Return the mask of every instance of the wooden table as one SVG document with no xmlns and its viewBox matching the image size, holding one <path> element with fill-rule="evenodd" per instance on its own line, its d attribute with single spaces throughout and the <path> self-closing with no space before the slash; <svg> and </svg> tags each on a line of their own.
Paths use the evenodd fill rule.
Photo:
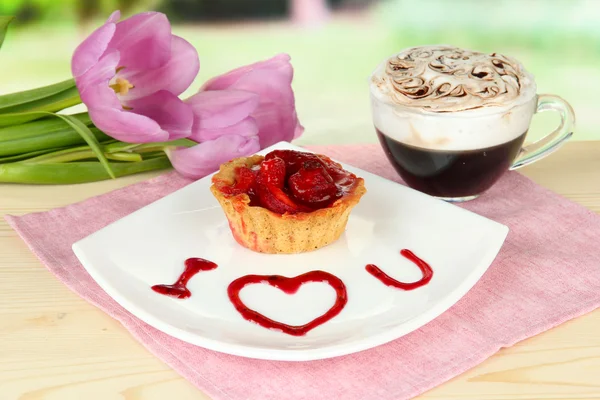
<svg viewBox="0 0 600 400">
<path fill-rule="evenodd" d="M 76 296 L 46 270 L 2 219 L 0 223 L 0 400 L 41 400 L 164 400 L 204 400 L 208 398 L 137 343 L 120 324 Z M 443 399 L 600 399 L 600 309 L 500 352 L 479 366 L 424 394 L 422 398 Z M 524 174 L 541 184 L 595 211 L 600 214 L 600 142 L 572 142 L 555 154 L 523 170 Z M 0 186 L 0 214 L 20 214 L 46 210 L 78 201 L 148 178 L 148 174 L 112 181 L 66 187 Z"/>
</svg>

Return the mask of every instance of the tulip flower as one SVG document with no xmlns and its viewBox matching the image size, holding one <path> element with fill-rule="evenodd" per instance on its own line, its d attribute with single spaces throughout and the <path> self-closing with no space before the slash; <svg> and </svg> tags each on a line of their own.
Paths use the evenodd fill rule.
<svg viewBox="0 0 600 400">
<path fill-rule="evenodd" d="M 239 90 L 254 93 L 259 96 L 259 104 L 250 116 L 255 119 L 258 126 L 261 147 L 264 148 L 281 141 L 289 141 L 300 136 L 304 129 L 298 120 L 295 108 L 295 99 L 291 84 L 293 77 L 293 68 L 290 62 L 290 56 L 286 54 L 280 54 L 270 59 L 238 68 L 223 75 L 214 78 L 206 82 L 199 93 L 186 101 L 193 106 L 197 98 L 203 96 L 204 92 L 219 90 Z M 196 125 L 193 130 L 195 136 L 197 133 Z"/>
<path fill-rule="evenodd" d="M 164 14 L 152 12 L 138 14 L 122 21 L 118 11 L 77 47 L 72 58 L 72 79 L 44 87 L 0 96 L 0 182 L 44 184 L 68 184 L 94 181 L 172 167 L 183 175 L 194 179 L 202 177 L 218 169 L 219 165 L 231 159 L 252 154 L 279 141 L 290 141 L 302 134 L 303 128 L 298 122 L 292 88 L 293 69 L 288 55 L 280 54 L 268 60 L 241 67 L 210 80 L 192 97 L 184 101 L 177 97 L 189 87 L 199 70 L 197 51 L 186 41 L 172 34 L 169 22 Z M 82 102 L 87 106 L 88 112 L 77 114 L 61 114 L 62 110 Z M 0 45 L 10 19 L 0 19 Z"/>
<path fill-rule="evenodd" d="M 133 143 L 145 143 L 172 140 L 190 136 L 193 120 L 191 108 L 176 96 L 187 89 L 198 73 L 199 61 L 197 53 L 193 46 L 182 38 L 171 34 L 171 28 L 167 18 L 163 13 L 151 12 L 138 14 L 119 22 L 120 14 L 117 10 L 109 18 L 106 23 L 95 31 L 77 47 L 72 58 L 72 71 L 81 99 L 88 109 L 89 115 L 95 126 L 108 135 L 121 141 Z"/>
<path fill-rule="evenodd" d="M 249 155 L 261 149 L 281 141 L 290 141 L 302 134 L 303 128 L 298 121 L 295 109 L 294 93 L 291 86 L 293 72 L 288 54 L 280 54 L 268 60 L 245 66 L 209 80 L 198 93 L 185 101 L 191 106 L 194 116 L 191 139 L 201 144 L 193 147 L 180 149 L 171 149 L 168 153 L 170 160 L 177 171 L 190 178 L 199 178 L 218 169 L 220 164 L 233 158 Z"/>
</svg>

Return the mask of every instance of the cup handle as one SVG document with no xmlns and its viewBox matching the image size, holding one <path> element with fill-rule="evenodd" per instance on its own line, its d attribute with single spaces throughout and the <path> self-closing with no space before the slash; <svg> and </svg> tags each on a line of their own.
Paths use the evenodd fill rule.
<svg viewBox="0 0 600 400">
<path fill-rule="evenodd" d="M 548 111 L 554 111 L 559 113 L 561 120 L 560 124 L 554 131 L 533 143 L 520 149 L 520 152 L 510 169 L 515 170 L 532 163 L 547 156 L 555 151 L 559 148 L 573 135 L 573 131 L 575 124 L 575 115 L 573 110 L 569 103 L 560 97 L 554 95 L 540 94 L 538 98 L 536 113 Z"/>
</svg>

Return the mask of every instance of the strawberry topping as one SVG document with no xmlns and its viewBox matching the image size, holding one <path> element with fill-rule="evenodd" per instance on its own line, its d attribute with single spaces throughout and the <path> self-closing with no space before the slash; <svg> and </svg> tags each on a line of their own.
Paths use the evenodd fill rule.
<svg viewBox="0 0 600 400">
<path fill-rule="evenodd" d="M 235 195 L 247 192 L 251 199 L 250 206 L 261 206 L 279 214 L 290 213 L 307 212 L 331 206 L 335 201 L 350 191 L 356 182 L 357 178 L 354 174 L 346 171 L 327 157 L 313 154 L 288 150 L 276 150 L 266 155 L 258 171 L 244 167 L 236 169 L 237 180 L 234 185 L 219 187 L 225 195 Z"/>
</svg>

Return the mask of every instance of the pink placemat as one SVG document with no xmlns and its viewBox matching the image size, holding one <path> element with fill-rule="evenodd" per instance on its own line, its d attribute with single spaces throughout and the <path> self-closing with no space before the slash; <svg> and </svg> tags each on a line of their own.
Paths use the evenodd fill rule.
<svg viewBox="0 0 600 400">
<path fill-rule="evenodd" d="M 344 357 L 303 363 L 259 361 L 213 352 L 175 339 L 147 325 L 123 309 L 98 286 L 79 263 L 71 249 L 72 243 L 191 182 L 173 173 L 168 173 L 157 178 L 102 195 L 64 208 L 17 217 L 7 216 L 7 220 L 50 271 L 75 292 L 122 323 L 125 328 L 150 351 L 215 400 L 264 399 L 306 400 L 333 399 L 356 400 L 397 400 L 413 397 L 473 367 L 499 350 L 597 308 L 600 304 L 600 216 L 541 187 L 517 173 L 509 173 L 489 192 L 477 200 L 464 205 L 468 209 L 509 226 L 510 230 L 507 241 L 494 263 L 472 290 L 450 310 L 420 329 L 383 346 Z M 311 148 L 319 152 L 392 180 L 400 181 L 377 145 Z"/>
</svg>

